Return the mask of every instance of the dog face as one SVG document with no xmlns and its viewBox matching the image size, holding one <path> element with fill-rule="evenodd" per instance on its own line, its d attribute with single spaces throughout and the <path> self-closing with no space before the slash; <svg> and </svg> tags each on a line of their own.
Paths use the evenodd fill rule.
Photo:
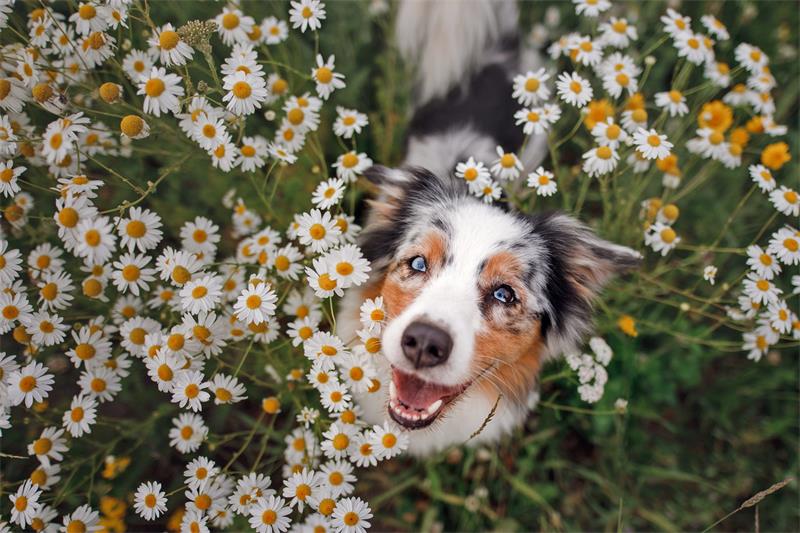
<svg viewBox="0 0 800 533">
<path fill-rule="evenodd" d="M 509 212 L 471 197 L 459 179 L 438 177 L 420 168 L 400 170 L 374 166 L 366 175 L 381 189 L 372 211 L 362 246 L 373 266 L 387 312 L 387 323 L 382 340 L 383 351 L 392 368 L 388 413 L 397 422 L 411 429 L 430 425 L 469 389 L 493 390 L 514 402 L 523 404 L 533 386 L 542 360 L 574 347 L 590 327 L 591 300 L 614 272 L 636 266 L 638 253 L 601 240 L 576 221 L 562 214 L 530 216 Z"/>
</svg>

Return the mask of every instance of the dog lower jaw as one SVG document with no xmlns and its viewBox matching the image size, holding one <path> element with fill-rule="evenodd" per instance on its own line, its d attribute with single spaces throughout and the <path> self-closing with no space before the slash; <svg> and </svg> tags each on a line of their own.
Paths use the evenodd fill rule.
<svg viewBox="0 0 800 533">
<path fill-rule="evenodd" d="M 456 399 L 464 393 L 472 383 L 471 381 L 457 386 L 452 393 L 443 395 L 424 408 L 420 407 L 413 407 L 401 399 L 394 380 L 396 372 L 401 372 L 393 368 L 389 388 L 389 398 L 387 409 L 389 416 L 397 423 L 408 429 L 421 429 L 432 424 L 452 401 Z"/>
</svg>

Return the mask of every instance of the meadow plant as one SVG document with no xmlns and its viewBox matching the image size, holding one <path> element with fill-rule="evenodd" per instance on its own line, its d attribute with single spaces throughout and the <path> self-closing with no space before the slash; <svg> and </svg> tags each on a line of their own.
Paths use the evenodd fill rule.
<svg viewBox="0 0 800 533">
<path fill-rule="evenodd" d="M 0 430 L 3 439 L 0 531 L 119 531 L 127 523 L 158 522 L 172 530 L 365 531 L 374 519 L 368 498 L 353 495 L 362 474 L 403 452 L 411 435 L 391 423 L 367 425 L 354 398 L 387 388 L 375 370 L 386 313 L 380 296 L 364 301 L 358 337 L 347 340 L 336 335 L 336 302 L 348 288 L 366 283 L 371 268 L 358 246 L 357 205 L 364 171 L 386 154 L 364 152 L 374 115 L 337 105 L 337 94 L 355 73 L 339 71 L 335 54 L 319 44 L 329 15 L 320 0 L 291 1 L 279 18 L 228 3 L 210 20 L 156 20 L 152 2 L 124 1 L 47 3 L 0 1 L 0 197 L 3 203 L 0 242 Z M 644 331 L 722 351 L 737 351 L 757 364 L 770 350 L 799 346 L 800 322 L 792 309 L 800 292 L 800 232 L 796 227 L 800 198 L 785 168 L 792 157 L 776 114 L 776 85 L 767 55 L 754 44 L 732 42 L 724 24 L 709 14 L 696 21 L 665 8 L 659 27 L 641 27 L 606 0 L 573 0 L 580 28 L 551 42 L 547 66 L 514 77 L 517 125 L 548 153 L 538 168 L 523 168 L 518 156 L 499 146 L 493 162 L 466 158 L 453 171 L 485 202 L 506 202 L 523 211 L 559 208 L 589 221 L 602 236 L 640 250 L 644 265 L 599 304 L 598 335 L 619 330 L 631 338 Z M 204 172 L 198 189 L 181 191 L 187 204 L 204 195 L 203 180 L 231 182 L 221 202 L 230 218 L 216 218 L 200 211 L 175 224 L 173 206 L 157 203 L 160 188 L 191 164 Z M 556 378 L 590 404 L 603 398 L 613 349 L 597 335 L 582 353 L 565 354 L 567 366 Z M 753 182 L 704 241 L 682 214 L 699 190 Z M 314 182 L 313 191 L 284 206 L 283 190 L 299 179 Z M 699 324 L 692 334 L 668 324 L 680 316 Z M 614 411 L 622 416 L 630 406 L 620 397 Z M 382 15 L 387 6 L 375 1 L 369 8 Z M 391 121 L 378 118 L 382 134 Z"/>
</svg>

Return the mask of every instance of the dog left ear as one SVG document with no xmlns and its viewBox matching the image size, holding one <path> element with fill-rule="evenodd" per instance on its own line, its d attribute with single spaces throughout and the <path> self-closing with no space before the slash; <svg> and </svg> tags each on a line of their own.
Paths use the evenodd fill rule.
<svg viewBox="0 0 800 533">
<path fill-rule="evenodd" d="M 550 271 L 548 275 L 545 288 L 551 308 L 545 326 L 551 330 L 548 334 L 552 337 L 553 353 L 572 349 L 580 342 L 591 327 L 591 310 L 593 302 L 605 285 L 615 276 L 637 268 L 641 261 L 641 254 L 627 247 L 615 244 L 600 238 L 589 228 L 572 217 L 562 214 L 546 214 L 532 218 L 534 233 L 543 239 L 543 244 L 549 252 Z"/>
</svg>

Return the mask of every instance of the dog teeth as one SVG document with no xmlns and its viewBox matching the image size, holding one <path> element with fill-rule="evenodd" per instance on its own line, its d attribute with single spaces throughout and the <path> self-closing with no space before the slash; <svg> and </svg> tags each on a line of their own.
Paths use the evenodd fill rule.
<svg viewBox="0 0 800 533">
<path fill-rule="evenodd" d="M 443 399 L 439 399 L 428 407 L 426 411 L 430 415 L 435 413 L 441 407 L 443 403 Z"/>
<path fill-rule="evenodd" d="M 397 397 L 397 393 L 396 386 L 393 380 L 391 380 L 389 384 L 389 398 L 395 400 Z"/>
</svg>

